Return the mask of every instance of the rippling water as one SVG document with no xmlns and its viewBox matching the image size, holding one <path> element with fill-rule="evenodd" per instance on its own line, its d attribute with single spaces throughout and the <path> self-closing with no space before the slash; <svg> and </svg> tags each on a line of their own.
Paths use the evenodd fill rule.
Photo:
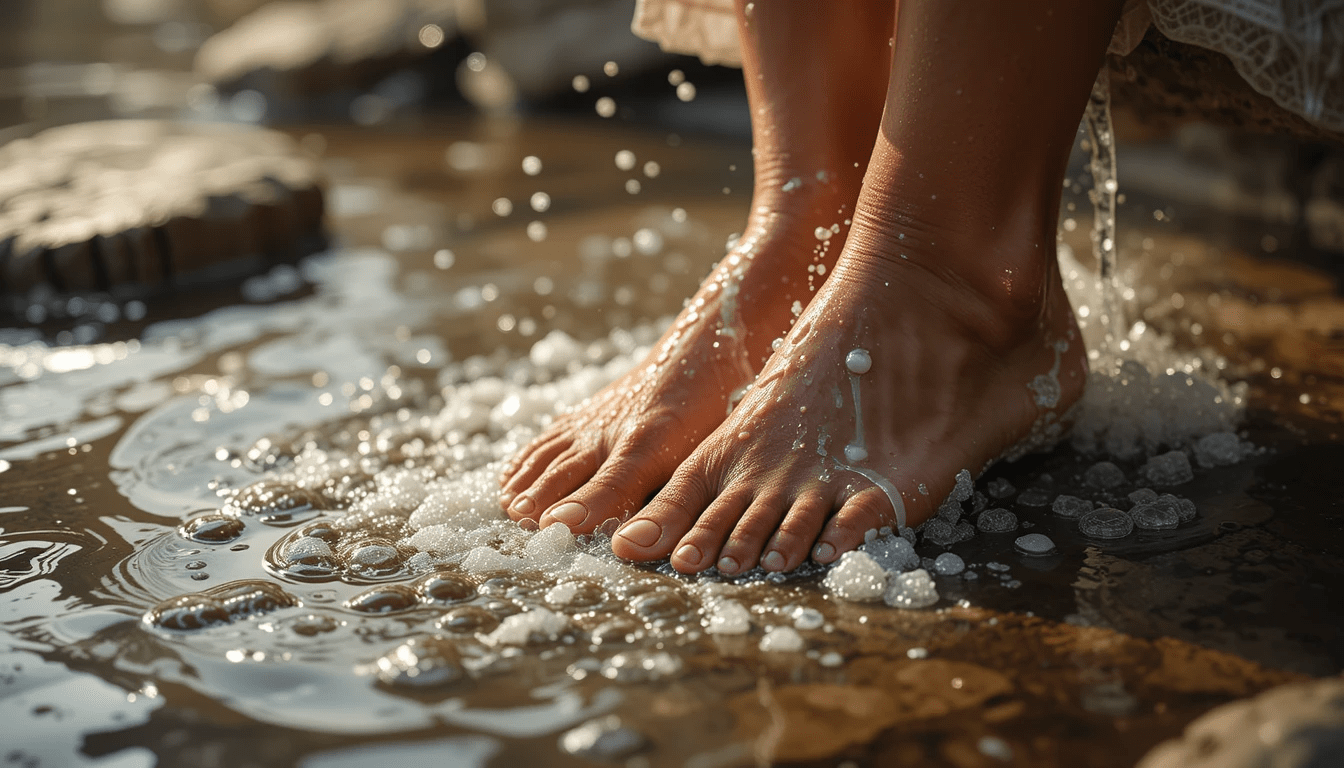
<svg viewBox="0 0 1344 768">
<path fill-rule="evenodd" d="M 1096 459 L 1066 448 L 994 469 L 964 510 L 1008 509 L 1022 525 L 1011 536 L 982 533 L 953 546 L 969 570 L 933 579 L 942 601 L 925 611 L 833 599 L 816 574 L 681 577 L 664 566 L 632 567 L 613 560 L 603 536 L 536 540 L 469 496 L 534 429 L 555 400 L 574 402 L 632 363 L 717 257 L 743 215 L 747 160 L 744 149 L 666 143 L 662 135 L 487 124 L 454 128 L 482 163 L 443 173 L 444 134 L 381 136 L 326 132 L 336 248 L 299 265 L 300 283 L 283 270 L 235 289 L 255 302 L 151 306 L 147 321 L 105 329 L 107 341 L 84 346 L 5 345 L 0 359 L 0 624 L 9 648 L 0 659 L 5 746 L 56 764 L 351 765 L 366 760 L 467 765 L 603 760 L 635 765 L 741 765 L 760 761 L 948 765 L 1125 765 L 1216 703 L 1344 666 L 1337 513 L 1328 469 L 1339 461 L 1328 404 L 1335 382 L 1322 375 L 1291 391 L 1278 383 L 1317 370 L 1292 345 L 1302 332 L 1280 325 L 1278 351 L 1196 358 L 1242 382 L 1255 454 L 1235 466 L 1201 467 L 1173 491 L 1197 506 L 1195 520 L 1113 541 L 1090 538 L 1050 507 L 1061 493 L 1119 506 L 1145 482 L 1142 455 L 1117 456 L 1118 486 L 1097 482 Z M 1136 289 L 1226 298 L 1300 280 L 1255 274 L 1161 231 L 1153 247 L 1127 246 Z M 613 148 L 659 163 L 663 172 L 630 196 Z M 1164 340 L 1210 342 L 1189 329 L 1190 312 L 1145 315 Z M 1056 551 L 1041 558 L 1014 550 L 1012 539 L 1026 532 L 1047 534 Z M 545 172 L 531 178 L 520 167 L 524 156 L 543 156 Z M 704 179 L 720 176 L 734 193 L 706 195 Z M 539 190 L 551 201 L 544 212 L 524 210 Z M 931 559 L 944 549 L 925 540 L 916 554 Z M 545 222 L 544 239 L 528 236 L 532 221 Z M 422 510 L 435 497 L 460 506 Z M 1217 411 L 1205 429 L 1226 428 Z"/>
</svg>

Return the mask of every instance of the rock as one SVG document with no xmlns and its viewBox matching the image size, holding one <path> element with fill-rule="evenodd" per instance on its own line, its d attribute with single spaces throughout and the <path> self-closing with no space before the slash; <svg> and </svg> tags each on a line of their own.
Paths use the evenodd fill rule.
<svg viewBox="0 0 1344 768">
<path fill-rule="evenodd" d="M 1180 523 L 1180 513 L 1178 505 L 1174 501 L 1174 497 L 1167 497 L 1172 500 L 1165 500 L 1161 498 L 1148 502 L 1136 504 L 1128 513 L 1135 526 L 1142 530 L 1163 530 L 1176 528 Z"/>
<path fill-rule="evenodd" d="M 1092 538 L 1108 540 L 1122 538 L 1133 532 L 1134 524 L 1130 517 L 1122 511 L 1114 508 L 1101 508 L 1088 513 L 1079 519 L 1079 531 L 1084 535 Z"/>
<path fill-rule="evenodd" d="M 1125 482 L 1125 476 L 1123 470 L 1114 463 L 1107 461 L 1101 461 L 1091 466 L 1084 474 L 1084 482 L 1089 486 L 1105 490 L 1121 485 Z"/>
<path fill-rule="evenodd" d="M 1220 432 L 1204 436 L 1195 445 L 1195 457 L 1198 465 L 1207 468 L 1232 465 L 1240 462 L 1247 452 L 1240 439 L 1236 434 L 1229 432 Z"/>
<path fill-rule="evenodd" d="M 1232 702 L 1213 709 L 1191 723 L 1180 738 L 1165 742 L 1148 753 L 1136 768 L 1321 768 L 1344 765 L 1344 682 L 1339 677 L 1279 686 L 1250 699 Z"/>
<path fill-rule="evenodd" d="M 954 553 L 948 552 L 944 552 L 935 559 L 933 568 L 938 575 L 951 576 L 957 575 L 961 573 L 965 570 L 965 564 L 962 558 Z"/>
<path fill-rule="evenodd" d="M 922 532 L 924 541 L 943 547 L 949 546 L 957 541 L 957 533 L 954 526 L 941 518 L 933 518 L 925 523 Z"/>
<path fill-rule="evenodd" d="M 1018 520 L 1015 514 L 1005 509 L 1000 508 L 986 509 L 979 516 L 975 526 L 983 533 L 1010 533 L 1018 528 Z"/>
<path fill-rule="evenodd" d="M 296 260 L 323 247 L 321 180 L 317 163 L 300 153 L 292 140 L 281 133 L 249 126 L 145 120 L 118 120 L 61 126 L 0 147 L 0 293 L 15 310 L 34 288 L 47 285 L 59 293 L 102 291 L 128 286 L 160 287 L 224 262 L 243 264 L 247 258 L 269 263 Z"/>
<path fill-rule="evenodd" d="M 1013 495 L 1016 491 L 1015 487 L 1007 480 L 1003 478 L 995 478 L 987 483 L 986 488 L 987 494 L 992 498 L 1000 500 L 1007 498 Z"/>
<path fill-rule="evenodd" d="M 892 572 L 899 572 L 909 570 L 918 566 L 920 561 L 912 544 L 904 538 L 897 536 L 878 537 L 860 546 L 859 551 L 869 556 L 884 570 Z"/>
<path fill-rule="evenodd" d="M 1172 451 L 1150 458 L 1139 471 L 1140 476 L 1153 485 L 1158 487 L 1180 485 L 1193 479 L 1193 472 L 1188 458 L 1182 451 Z"/>
<path fill-rule="evenodd" d="M 1093 510 L 1092 501 L 1068 495 L 1060 495 L 1053 501 L 1051 508 L 1055 515 L 1068 519 L 1076 519 Z"/>
<path fill-rule="evenodd" d="M 463 679 L 467 676 L 457 646 L 450 640 L 434 637 L 416 637 L 407 641 L 374 662 L 373 669 L 380 683 L 393 687 L 426 688 L 447 685 Z"/>
<path fill-rule="evenodd" d="M 1044 534 L 1030 533 L 1017 538 L 1014 543 L 1015 549 L 1024 554 L 1034 556 L 1042 556 L 1054 553 L 1056 544 Z"/>
</svg>

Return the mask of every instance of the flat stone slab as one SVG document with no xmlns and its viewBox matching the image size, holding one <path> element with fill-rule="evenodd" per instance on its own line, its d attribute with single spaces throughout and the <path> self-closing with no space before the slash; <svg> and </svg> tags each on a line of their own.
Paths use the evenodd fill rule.
<svg viewBox="0 0 1344 768">
<path fill-rule="evenodd" d="M 142 120 L 115 120 L 75 124 L 51 129 L 0 147 L 0 297 L 23 297 L 39 286 L 70 293 L 104 291 L 127 285 L 160 285 L 212 266 L 248 256 L 268 262 L 292 261 L 322 247 L 323 199 L 319 166 L 283 133 L 244 125 Z"/>
</svg>

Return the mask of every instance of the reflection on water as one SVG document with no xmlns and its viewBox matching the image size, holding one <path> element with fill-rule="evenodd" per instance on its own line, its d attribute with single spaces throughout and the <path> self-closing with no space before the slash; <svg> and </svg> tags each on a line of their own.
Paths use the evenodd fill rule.
<svg viewBox="0 0 1344 768">
<path fill-rule="evenodd" d="M 1257 370 L 1233 356 L 1182 355 L 1140 341 L 1173 338 L 1155 314 L 1135 345 L 1150 350 L 1148 406 L 1168 409 L 1160 419 L 1133 423 L 1124 443 L 1149 451 L 1179 442 L 1174 416 L 1218 432 L 1233 426 L 1235 406 L 1249 404 L 1252 444 L 1228 437 L 1166 475 L 1143 452 L 1112 450 L 1113 471 L 1068 447 L 995 469 L 911 546 L 870 546 L 870 552 L 901 550 L 902 567 L 928 569 L 940 601 L 930 610 L 889 609 L 880 602 L 850 602 L 835 597 L 814 573 L 685 578 L 661 566 L 635 568 L 615 561 L 603 536 L 536 535 L 505 522 L 489 492 L 499 465 L 559 405 L 576 402 L 620 373 L 678 309 L 743 215 L 741 191 L 726 198 L 697 193 L 746 152 L 689 143 L 673 150 L 660 136 L 571 132 L 565 126 L 483 126 L 446 155 L 444 135 L 379 137 L 326 132 L 339 248 L 299 265 L 305 289 L 243 289 L 262 303 L 176 308 L 155 307 L 134 340 L 49 348 L 39 343 L 0 347 L 0 618 L 12 651 L 4 658 L 2 705 L 22 753 L 60 762 L 314 765 L 429 759 L 452 766 L 597 760 L 659 765 L 749 765 L 758 760 L 876 764 L 1126 765 L 1214 704 L 1344 666 L 1336 531 L 1323 522 L 1331 445 L 1298 444 L 1265 416 L 1276 380 L 1307 362 L 1290 356 Z M 1111 541 L 1086 536 L 1061 496 L 1124 510 L 1175 493 L 1178 521 Z M 1145 269 L 1173 240 L 1160 238 L 1132 263 L 1131 285 L 1180 284 L 1189 302 L 1223 289 L 1183 272 Z M 1244 364 L 1248 386 L 1207 385 L 1194 399 L 1162 390 L 1162 378 Z M 630 172 L 612 164 L 613 145 L 656 163 L 637 196 L 625 190 Z M 1013 548 L 1022 534 L 1044 534 L 1054 549 L 1041 557 Z M 934 567 L 949 546 L 965 568 Z M 1012 521 L 1011 532 L 993 533 L 989 520 Z M 1102 429 L 1093 445 L 1120 445 Z"/>
</svg>

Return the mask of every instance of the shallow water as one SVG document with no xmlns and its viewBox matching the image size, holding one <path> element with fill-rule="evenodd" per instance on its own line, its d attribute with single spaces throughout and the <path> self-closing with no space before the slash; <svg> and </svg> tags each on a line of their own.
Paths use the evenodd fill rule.
<svg viewBox="0 0 1344 768">
<path fill-rule="evenodd" d="M 923 611 L 833 600 L 814 571 L 779 579 L 683 579 L 662 568 L 628 569 L 605 560 L 601 536 L 578 541 L 589 561 L 565 553 L 569 576 L 419 555 L 402 541 L 407 510 L 329 534 L 316 529 L 389 488 L 391 464 L 421 467 L 430 486 L 495 463 L 531 432 L 525 386 L 570 381 L 576 398 L 651 341 L 659 320 L 675 313 L 744 218 L 750 179 L 747 148 L 587 124 L 482 121 L 400 132 L 298 131 L 306 146 L 323 151 L 332 182 L 328 200 L 338 248 L 263 280 L 151 304 L 145 320 L 108 326 L 97 344 L 52 348 L 15 342 L 0 348 L 0 624 L 11 649 L 0 661 L 6 745 L 57 764 L 344 765 L 367 759 L 464 765 L 605 761 L 636 765 L 864 764 L 1125 766 L 1212 706 L 1284 682 L 1344 669 L 1340 510 L 1334 483 L 1344 310 L 1328 280 L 1288 262 L 1256 262 L 1169 229 L 1121 225 L 1122 272 L 1138 317 L 1182 346 L 1213 347 L 1202 359 L 1245 385 L 1247 438 L 1261 450 L 1235 466 L 1195 467 L 1194 479 L 1169 490 L 1196 503 L 1193 522 L 1107 541 L 1087 537 L 1049 506 L 1060 493 L 1121 506 L 1142 480 L 1143 456 L 1116 458 L 1123 480 L 1105 489 L 1087 478 L 1097 460 L 1066 447 L 995 468 L 976 485 L 985 507 L 1011 510 L 1022 526 L 1010 534 L 981 533 L 953 547 L 975 575 L 935 576 L 940 603 Z M 241 503 L 231 494 L 277 472 L 330 464 L 340 454 L 354 462 L 319 493 Z M 304 531 L 331 537 L 341 573 L 287 568 L 286 545 Z M 567 618 L 517 646 L 493 630 L 511 617 L 546 606 Z M 556 328 L 578 340 L 579 375 L 533 346 Z M 191 541 L 178 527 L 222 507 L 232 515 L 212 541 Z M 1024 532 L 1049 535 L 1056 553 L 1029 557 L 1012 546 Z M 501 524 L 493 544 L 517 555 L 525 534 Z M 159 608 L 160 602 L 232 584 L 236 592 Z M 795 626 L 802 651 L 762 650 L 792 644 L 782 627 Z M 636 155 L 630 171 L 612 161 L 618 149 Z M 459 399 L 481 409 L 443 416 Z M 526 156 L 542 159 L 539 175 L 523 171 Z M 499 429 L 453 427 L 482 418 Z M 944 549 L 925 542 L 918 554 L 931 559 Z"/>
</svg>

